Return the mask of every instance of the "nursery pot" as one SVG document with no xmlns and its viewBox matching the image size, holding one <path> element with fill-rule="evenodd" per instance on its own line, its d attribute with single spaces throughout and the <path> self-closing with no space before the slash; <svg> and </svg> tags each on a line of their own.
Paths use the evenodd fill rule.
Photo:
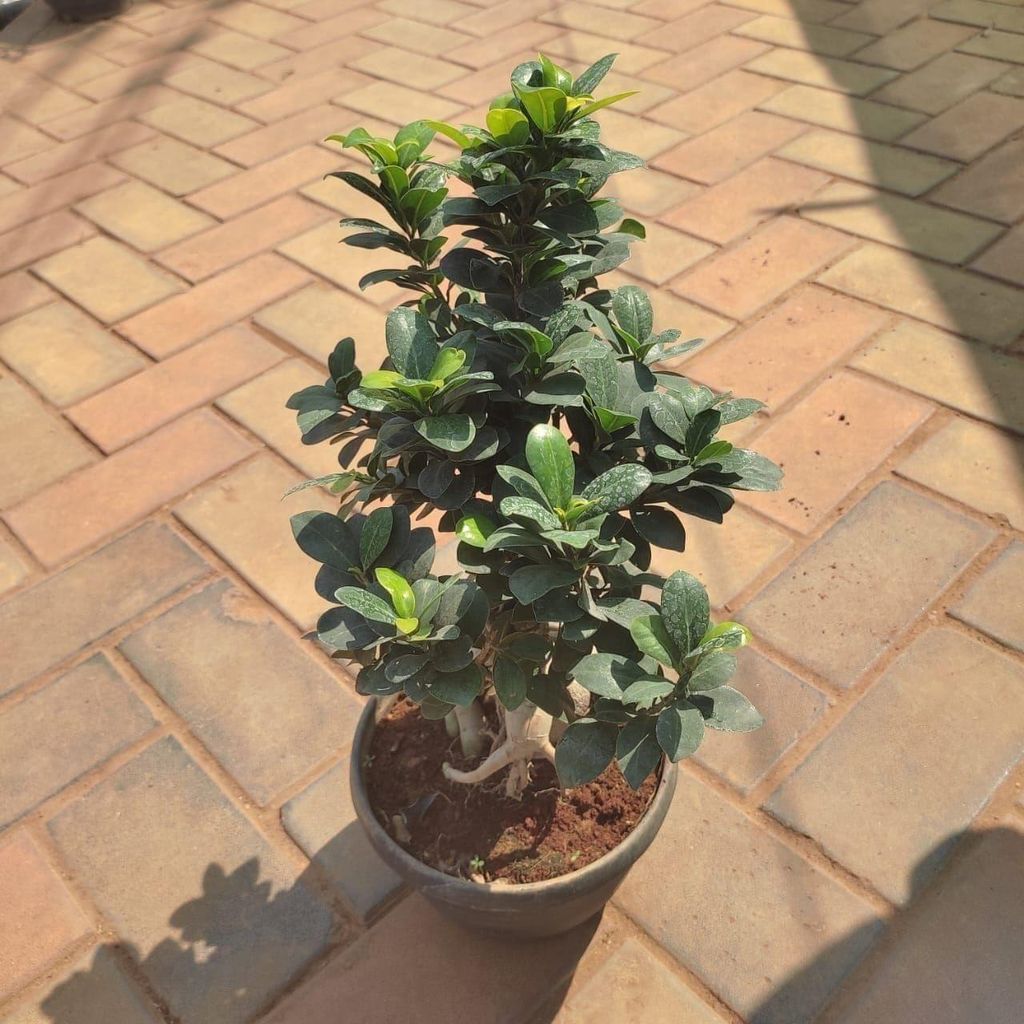
<svg viewBox="0 0 1024 1024">
<path fill-rule="evenodd" d="M 88 22 L 116 16 L 126 10 L 128 6 L 128 0 L 47 0 L 48 4 L 60 20 L 74 22 Z"/>
<path fill-rule="evenodd" d="M 369 698 L 361 715 L 352 748 L 350 777 L 353 805 L 372 846 L 390 868 L 448 917 L 469 928 L 514 937 L 542 937 L 567 931 L 599 913 L 618 887 L 635 861 L 646 851 L 660 829 L 671 802 L 677 780 L 677 766 L 664 760 L 653 799 L 636 827 L 618 846 L 592 863 L 572 873 L 541 882 L 521 884 L 478 883 L 448 875 L 420 861 L 399 845 L 381 825 L 372 809 L 363 773 L 377 721 L 379 704 L 375 698 Z"/>
</svg>

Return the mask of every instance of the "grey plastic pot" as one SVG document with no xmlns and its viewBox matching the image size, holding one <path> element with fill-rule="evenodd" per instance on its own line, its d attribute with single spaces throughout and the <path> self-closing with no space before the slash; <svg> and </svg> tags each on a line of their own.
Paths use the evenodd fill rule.
<svg viewBox="0 0 1024 1024">
<path fill-rule="evenodd" d="M 554 935 L 568 930 L 600 913 L 638 858 L 647 850 L 663 823 L 675 789 L 677 766 L 664 761 L 656 792 L 642 820 L 620 845 L 593 863 L 573 873 L 543 882 L 514 885 L 481 884 L 450 876 L 425 864 L 404 850 L 381 825 L 371 808 L 362 773 L 376 724 L 378 703 L 373 697 L 367 701 L 358 724 L 351 754 L 350 784 L 355 810 L 370 842 L 382 859 L 412 888 L 421 893 L 445 915 L 463 925 L 476 930 L 524 938 Z"/>
</svg>

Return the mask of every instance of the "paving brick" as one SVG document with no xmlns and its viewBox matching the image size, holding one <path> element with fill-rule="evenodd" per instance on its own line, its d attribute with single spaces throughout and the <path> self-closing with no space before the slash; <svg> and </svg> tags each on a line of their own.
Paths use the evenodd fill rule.
<svg viewBox="0 0 1024 1024">
<path fill-rule="evenodd" d="M 665 223 L 720 244 L 729 242 L 752 229 L 760 223 L 808 200 L 828 182 L 828 176 L 817 171 L 769 157 L 754 163 L 731 178 L 711 187 L 659 218 Z"/>
<path fill-rule="evenodd" d="M 1014 68 L 990 85 L 992 91 L 1004 94 L 1024 97 L 1024 68 Z"/>
<path fill-rule="evenodd" d="M 867 34 L 816 24 L 806 24 L 791 17 L 778 17 L 766 15 L 743 24 L 734 30 L 739 35 L 752 38 L 778 46 L 809 51 L 816 55 L 826 57 L 845 57 L 873 41 L 873 37 Z"/>
<path fill-rule="evenodd" d="M 394 895 L 401 885 L 401 880 L 388 868 L 371 847 L 352 805 L 349 783 L 349 762 L 347 757 L 283 806 L 281 815 L 283 825 L 295 842 L 323 872 L 334 889 L 365 920 Z"/>
<path fill-rule="evenodd" d="M 0 235 L 0 274 L 5 274 L 14 269 L 26 265 L 81 241 L 95 234 L 95 229 L 87 222 L 63 209 L 45 216 Z"/>
<path fill-rule="evenodd" d="M 140 181 L 129 181 L 76 204 L 75 210 L 114 236 L 145 253 L 161 249 L 214 224 L 211 218 L 168 196 L 159 190 Z"/>
<path fill-rule="evenodd" d="M 653 298 L 658 329 L 672 327 L 680 329 L 684 339 L 701 338 L 707 347 L 734 327 L 733 323 L 683 299 L 677 297 L 666 291 L 660 291 Z M 676 367 L 680 362 L 690 359 L 693 355 L 686 355 L 666 361 L 664 365 Z M 701 352 L 703 348 L 695 350 Z"/>
<path fill-rule="evenodd" d="M 191 194 L 188 198 L 189 203 L 224 220 L 234 217 L 307 183 L 318 179 L 337 168 L 340 163 L 335 154 L 318 146 L 307 146 L 235 174 L 225 180 Z"/>
<path fill-rule="evenodd" d="M 909 21 L 932 5 L 932 0 L 864 0 L 832 22 L 839 27 L 865 31 L 880 35 L 886 34 Z"/>
<path fill-rule="evenodd" d="M 1005 233 L 1005 235 L 972 264 L 972 268 L 1024 287 L 1024 228 L 1019 226 Z"/>
<path fill-rule="evenodd" d="M 5 172 L 22 182 L 36 184 L 46 179 L 75 170 L 83 164 L 102 159 L 108 155 L 152 137 L 154 131 L 147 126 L 128 121 L 114 123 L 65 143 L 55 144 L 50 139 L 50 146 L 46 151 L 14 163 L 5 163 Z"/>
<path fill-rule="evenodd" d="M 367 84 L 370 79 L 348 68 L 331 68 L 317 74 L 305 76 L 285 82 L 271 92 L 239 105 L 238 109 L 247 116 L 268 123 L 299 113 L 309 108 Z"/>
<path fill-rule="evenodd" d="M 84 110 L 79 110 L 47 122 L 45 126 L 48 132 L 60 139 L 69 140 L 101 130 L 115 121 L 123 121 L 153 107 L 176 99 L 178 95 L 174 90 L 163 85 L 152 84 L 143 86 L 94 104 Z M 206 73 L 193 68 L 180 74 L 184 75 L 201 75 Z"/>
<path fill-rule="evenodd" d="M 223 327 L 245 318 L 254 310 L 298 288 L 309 278 L 294 265 L 271 253 L 255 257 L 196 286 L 183 295 L 177 296 L 119 324 L 119 331 L 148 353 L 160 359 L 177 351 Z"/>
<path fill-rule="evenodd" d="M 5 756 L 0 768 L 0 828 L 5 827 L 142 736 L 155 725 L 151 715 L 102 654 L 96 655 L 36 693 L 0 713 L 0 730 Z"/>
<path fill-rule="evenodd" d="M 930 438 L 897 468 L 900 474 L 982 512 L 1005 518 L 1015 528 L 1024 530 L 1024 484 L 1020 482 L 1019 469 L 1024 459 L 1024 444 L 989 426 L 958 418 Z"/>
<path fill-rule="evenodd" d="M 260 79 L 278 83 L 290 82 L 336 68 L 364 52 L 368 44 L 358 37 L 348 34 L 347 24 L 351 19 L 350 12 L 345 12 L 336 19 L 337 26 L 331 34 L 335 36 L 321 45 L 294 54 L 283 60 L 266 65 L 259 70 Z M 330 20 L 298 31 L 321 31 L 329 24 Z"/>
<path fill-rule="evenodd" d="M 979 418 L 1024 433 L 1024 370 L 1019 361 L 975 343 L 958 338 L 924 324 L 903 321 L 881 335 L 853 364 L 860 369 Z"/>
<path fill-rule="evenodd" d="M 853 243 L 848 237 L 830 229 L 820 228 L 794 218 L 780 217 L 761 227 L 739 245 L 709 260 L 671 285 L 674 291 L 735 319 L 745 318 L 847 250 Z"/>
<path fill-rule="evenodd" d="M 800 212 L 805 218 L 924 256 L 954 264 L 964 262 L 988 245 L 1001 234 L 1003 229 L 990 222 L 940 209 L 926 203 L 908 199 L 864 185 L 839 181 L 819 193 Z"/>
<path fill-rule="evenodd" d="M 123 175 L 108 167 L 96 163 L 83 166 L 61 175 L 9 194 L 0 199 L 0 232 L 4 232 L 50 213 L 103 190 L 123 180 Z"/>
<path fill-rule="evenodd" d="M 794 85 L 759 105 L 759 109 L 787 117 L 883 142 L 893 141 L 927 119 L 926 115 L 805 85 Z"/>
<path fill-rule="evenodd" d="M 167 77 L 176 71 L 189 69 L 202 70 L 212 65 L 204 57 L 185 52 L 176 52 L 139 63 L 131 67 L 121 67 L 112 72 L 80 84 L 76 87 L 79 92 L 95 101 L 115 99 L 128 90 L 142 86 L 163 84 Z"/>
<path fill-rule="evenodd" d="M 940 4 L 930 13 L 932 17 L 990 29 L 995 29 L 1024 34 L 1024 12 L 1006 8 L 1000 3 L 988 2 L 984 0 L 948 0 Z"/>
<path fill-rule="evenodd" d="M 732 175 L 777 149 L 806 130 L 806 126 L 771 114 L 754 111 L 745 113 L 697 138 L 689 140 L 658 156 L 652 163 L 656 167 L 705 184 L 712 184 Z"/>
<path fill-rule="evenodd" d="M 884 68 L 874 67 L 797 50 L 775 48 L 749 62 L 746 66 L 749 71 L 803 84 L 832 90 L 854 96 L 864 96 L 874 91 L 897 76 L 897 72 Z"/>
<path fill-rule="evenodd" d="M 846 257 L 819 277 L 819 281 L 833 288 L 940 326 L 998 345 L 1007 345 L 1013 342 L 1024 327 L 1024 296 L 1020 291 L 968 272 L 925 261 L 880 245 L 868 244 Z"/>
<path fill-rule="evenodd" d="M 958 51 L 999 60 L 1024 64 L 1024 39 L 1019 33 L 990 30 L 986 27 L 986 31 L 976 34 L 970 29 L 971 38 L 957 46 Z M 965 30 L 965 37 L 969 30 Z"/>
<path fill-rule="evenodd" d="M 784 822 L 819 841 L 828 855 L 869 881 L 893 903 L 905 904 L 923 888 L 951 851 L 957 833 L 967 827 L 1020 756 L 1020 731 L 1024 723 L 1024 673 L 1015 662 L 974 640 L 943 628 L 931 630 L 915 641 L 807 759 L 770 798 L 767 808 Z M 983 679 L 987 699 L 967 712 L 958 697 L 966 679 Z M 949 773 L 945 756 L 955 750 L 959 769 Z M 892 722 L 900 722 L 898 739 L 893 742 Z M 835 799 L 836 786 L 842 786 L 842 799 Z"/>
<path fill-rule="evenodd" d="M 713 606 L 717 608 L 726 607 L 762 572 L 792 546 L 789 538 L 781 531 L 741 508 L 734 508 L 720 525 L 691 517 L 685 517 L 686 552 L 655 550 L 654 564 L 665 576 L 678 569 L 684 569 L 700 578 L 707 589 Z"/>
<path fill-rule="evenodd" d="M 957 53 L 947 53 L 915 71 L 911 72 L 888 84 L 874 95 L 875 99 L 931 114 L 937 114 L 990 83 L 1005 71 L 1005 65 L 978 57 Z"/>
<path fill-rule="evenodd" d="M 121 625 L 149 607 L 202 576 L 209 569 L 195 553 L 165 527 L 150 522 L 67 569 L 0 603 L 0 631 L 7 636 L 28 636 L 44 621 L 60 621 L 61 629 L 51 633 L 46 644 L 21 644 L 7 655 L 0 681 L 0 693 L 5 693 L 27 681 Z"/>
<path fill-rule="evenodd" d="M 1019 828 L 1003 827 L 982 833 L 970 849 L 935 886 L 927 899 L 910 915 L 899 935 L 839 1019 L 843 1024 L 871 1024 L 878 1020 L 905 1021 L 909 1024 L 957 1024 L 961 1021 L 1013 1021 L 1024 998 L 1024 989 L 1014 954 L 1021 940 L 1021 921 L 1016 911 L 1024 897 L 1024 877 L 1021 870 L 1024 841 Z"/>
<path fill-rule="evenodd" d="M 0 596 L 24 581 L 28 576 L 30 570 L 13 545 L 0 538 Z"/>
<path fill-rule="evenodd" d="M 457 23 L 461 29 L 467 19 L 478 17 L 479 13 L 475 8 L 455 0 L 434 0 L 427 8 L 415 0 L 386 0 L 376 5 L 381 10 L 396 15 L 412 17 L 421 21 L 442 25 Z M 501 5 L 518 7 L 529 6 L 523 4 Z M 545 3 L 539 9 L 544 9 Z M 488 15 L 491 11 L 485 11 Z"/>
<path fill-rule="evenodd" d="M 337 499 L 322 492 L 307 490 L 281 500 L 287 489 L 304 479 L 267 453 L 262 453 L 233 472 L 199 490 L 176 507 L 176 515 L 302 629 L 311 628 L 327 606 L 312 586 L 316 568 L 314 563 L 297 548 L 289 525 L 289 516 L 308 509 L 337 510 Z"/>
<path fill-rule="evenodd" d="M 75 962 L 69 971 L 59 976 L 41 992 L 34 995 L 30 1003 L 3 1020 L 5 1024 L 49 1024 L 66 1021 L 82 1024 L 160 1024 L 160 1018 L 136 985 L 124 974 L 109 946 L 102 946 Z"/>
<path fill-rule="evenodd" d="M 1024 138 L 1011 140 L 983 157 L 936 191 L 931 198 L 942 204 L 1007 223 L 1015 221 L 1024 213 L 1024 183 L 1019 172 L 1024 156 Z"/>
<path fill-rule="evenodd" d="M 334 676 L 296 646 L 290 637 L 278 627 L 260 601 L 222 581 L 180 603 L 121 642 L 120 650 L 153 688 L 180 715 L 210 752 L 261 806 L 349 742 L 360 702 L 345 691 Z M 236 709 L 244 703 L 247 714 L 239 716 Z"/>
<path fill-rule="evenodd" d="M 48 121 L 80 110 L 89 105 L 89 99 L 49 82 L 37 76 L 25 73 L 20 79 L 6 88 L 5 102 L 10 108 L 17 111 L 20 118 L 34 125 L 41 125 Z"/>
<path fill-rule="evenodd" d="M 740 69 L 734 69 L 711 81 L 648 112 L 647 116 L 672 127 L 694 134 L 699 134 L 723 123 L 735 116 L 754 107 L 786 88 L 785 84 L 764 76 L 754 75 Z"/>
<path fill-rule="evenodd" d="M 372 1024 L 414 1020 L 419 1024 L 451 1024 L 452 1004 L 446 992 L 424 999 L 424 993 L 435 992 L 439 976 L 458 988 L 459 1012 L 478 1024 L 499 1024 L 525 1016 L 570 976 L 589 943 L 604 943 L 612 924 L 587 924 L 561 936 L 514 944 L 499 937 L 471 933 L 445 919 L 418 895 L 402 903 L 266 1017 L 266 1024 L 324 1024 L 336 1018 L 339 1005 L 356 1020 Z M 405 964 L 403 985 L 389 983 L 389 966 L 397 961 Z"/>
<path fill-rule="evenodd" d="M 730 684 L 745 694 L 764 716 L 766 725 L 750 733 L 736 735 L 708 730 L 695 759 L 745 793 L 750 791 L 808 729 L 817 722 L 828 706 L 827 698 L 819 691 L 757 651 L 749 649 L 740 655 L 739 669 Z"/>
<path fill-rule="evenodd" d="M 744 64 L 770 48 L 764 44 L 730 35 L 721 35 L 643 70 L 642 77 L 665 85 L 681 93 L 688 92 L 734 67 Z"/>
<path fill-rule="evenodd" d="M 842 372 L 828 378 L 781 419 L 773 421 L 757 438 L 757 450 L 782 466 L 786 474 L 782 491 L 744 496 L 749 505 L 792 529 L 806 533 L 814 531 L 831 510 L 890 454 L 932 411 L 930 404 L 858 376 Z"/>
<path fill-rule="evenodd" d="M 312 142 L 318 142 L 335 129 L 338 111 L 329 105 L 321 104 L 285 120 L 260 128 L 216 148 L 218 154 L 246 167 L 250 167 Z"/>
<path fill-rule="evenodd" d="M 139 949 L 149 951 L 140 966 L 147 979 L 180 1019 L 243 1024 L 325 948 L 333 921 L 328 909 L 248 822 L 172 737 L 160 740 L 50 821 L 50 833 L 75 875 L 119 933 Z M 217 951 L 200 965 L 174 939 L 180 929 L 194 941 L 202 938 Z"/>
<path fill-rule="evenodd" d="M 48 400 L 58 406 L 65 406 L 114 383 L 144 367 L 147 362 L 138 352 L 102 328 L 75 307 L 63 302 L 56 302 L 37 309 L 9 322 L 0 329 L 0 357 Z"/>
<path fill-rule="evenodd" d="M 273 87 L 272 82 L 248 73 L 217 64 L 211 69 L 187 69 L 170 76 L 166 83 L 177 90 L 225 105 L 230 105 L 244 101 L 270 91 Z"/>
<path fill-rule="evenodd" d="M 683 270 L 713 253 L 715 248 L 706 242 L 668 228 L 661 228 L 649 235 L 647 239 L 632 247 L 630 258 L 623 267 L 627 272 L 651 284 L 662 285 Z"/>
<path fill-rule="evenodd" d="M 79 403 L 67 411 L 68 418 L 91 440 L 105 452 L 115 451 L 260 373 L 280 360 L 284 354 L 247 326 L 240 325 L 225 330 Z"/>
<path fill-rule="evenodd" d="M 333 44 L 339 55 L 336 63 L 342 64 L 365 49 L 365 45 L 355 34 L 384 20 L 384 16 L 371 8 L 348 2 L 343 6 L 334 1 L 330 4 L 322 4 L 325 17 L 318 17 L 315 24 L 308 24 L 294 29 L 278 37 L 278 41 L 290 48 L 306 52 L 325 49 L 324 44 Z M 299 12 L 304 17 L 311 16 L 307 9 Z"/>
<path fill-rule="evenodd" d="M 971 161 L 1024 126 L 1024 100 L 983 92 L 970 97 L 913 131 L 902 140 L 905 145 L 966 162 Z"/>
<path fill-rule="evenodd" d="M 95 237 L 45 259 L 34 267 L 35 272 L 53 287 L 66 295 L 104 323 L 110 323 L 144 309 L 181 290 L 180 282 L 139 257 L 123 245 L 103 237 Z"/>
<path fill-rule="evenodd" d="M 840 687 L 851 687 L 861 675 L 991 539 L 991 530 L 892 482 L 879 485 L 764 589 L 743 611 L 743 620 L 758 637 Z M 856 625 L 851 624 L 851 609 L 856 609 Z"/>
<path fill-rule="evenodd" d="M 8 997 L 41 973 L 91 931 L 88 921 L 58 876 L 47 862 L 38 845 L 26 831 L 14 833 L 0 845 L 0 903 L 5 909 L 0 921 L 0 998 Z"/>
<path fill-rule="evenodd" d="M 283 59 L 291 55 L 291 51 L 268 41 L 233 31 L 209 33 L 192 45 L 191 49 L 213 60 L 244 71 L 250 71 L 275 61 Z"/>
<path fill-rule="evenodd" d="M 92 449 L 69 425 L 54 415 L 10 374 L 0 373 L 0 462 L 5 469 L 0 479 L 0 508 L 9 508 L 50 483 L 92 462 L 95 457 Z"/>
<path fill-rule="evenodd" d="M 301 28 L 307 23 L 302 19 L 247 0 L 237 0 L 214 12 L 211 20 L 256 37 L 271 39 Z"/>
<path fill-rule="evenodd" d="M 224 395 L 217 402 L 218 407 L 257 436 L 296 467 L 308 478 L 312 479 L 338 471 L 337 451 L 326 445 L 302 445 L 293 410 L 285 408 L 286 397 L 305 387 L 323 382 L 325 374 L 312 369 L 302 359 L 290 359 Z"/>
<path fill-rule="evenodd" d="M 112 160 L 117 166 L 175 196 L 187 194 L 231 175 L 237 169 L 226 161 L 178 140 L 163 136 L 158 137 L 116 154 Z"/>
<path fill-rule="evenodd" d="M 244 440 L 208 411 L 201 410 L 182 418 L 102 461 L 42 490 L 5 513 L 6 522 L 36 557 L 50 567 L 130 524 L 242 459 L 250 449 Z"/>
<path fill-rule="evenodd" d="M 582 32 L 570 31 L 561 33 L 558 26 L 527 20 L 519 23 L 514 32 L 504 33 L 494 32 L 448 52 L 447 56 L 450 60 L 478 70 L 503 59 L 511 65 L 510 57 L 525 48 L 539 48 L 542 44 L 545 53 L 557 57 L 567 57 L 587 63 L 597 59 L 589 55 L 607 44 L 603 37 Z M 620 71 L 631 73 L 661 57 L 661 52 L 623 41 L 620 45 L 621 53 L 617 63 Z"/>
<path fill-rule="evenodd" d="M 5 145 L 2 155 L 4 167 L 47 150 L 55 145 L 52 137 L 31 126 L 18 121 L 10 117 L 5 116 L 0 119 L 0 129 L 3 133 Z"/>
<path fill-rule="evenodd" d="M 644 168 L 642 173 L 616 175 L 609 182 L 603 194 L 618 199 L 627 212 L 638 214 L 645 217 L 654 216 L 700 191 L 699 186 L 660 171 Z"/>
<path fill-rule="evenodd" d="M 613 10 L 607 7 L 573 2 L 561 4 L 540 15 L 540 20 L 572 28 L 579 25 L 585 25 L 588 31 L 611 38 L 630 40 L 644 33 L 661 31 L 663 27 L 659 21 L 623 10 Z M 717 31 L 726 31 L 732 24 L 724 23 L 724 27 Z"/>
<path fill-rule="evenodd" d="M 687 137 L 684 133 L 654 122 L 607 108 L 603 113 L 601 125 L 602 129 L 602 140 L 614 148 L 637 154 L 646 160 L 683 141 Z M 643 84 L 644 89 L 656 88 Z"/>
<path fill-rule="evenodd" d="M 888 33 L 857 52 L 856 59 L 866 63 L 877 64 L 903 71 L 911 71 L 954 48 L 976 33 L 974 29 L 926 18 L 922 18 Z"/>
<path fill-rule="evenodd" d="M 361 31 L 361 35 L 392 47 L 418 54 L 439 56 L 459 46 L 472 42 L 472 37 L 460 31 L 427 24 L 422 21 L 398 17 L 380 22 Z"/>
<path fill-rule="evenodd" d="M 783 158 L 910 196 L 919 196 L 955 173 L 959 168 L 954 162 L 877 142 L 865 142 L 857 137 L 825 129 L 809 131 L 780 149 L 778 155 Z"/>
<path fill-rule="evenodd" d="M 463 108 L 460 103 L 438 96 L 427 96 L 417 91 L 390 82 L 378 81 L 344 94 L 343 99 L 345 106 L 361 113 L 371 115 L 396 124 L 405 123 L 407 111 L 415 109 L 426 118 L 445 119 L 458 113 Z"/>
<path fill-rule="evenodd" d="M 739 1014 L 764 1024 L 784 1024 L 811 1019 L 866 952 L 882 928 L 869 906 L 768 834 L 696 778 L 683 776 L 665 823 L 656 841 L 627 877 L 616 900 L 630 916 Z M 672 875 L 671 887 L 657 882 Z M 688 870 L 678 871 L 681 857 Z"/>
<path fill-rule="evenodd" d="M 1010 647 L 1024 651 L 1024 553 L 1024 544 L 1015 540 L 989 567 L 950 611 L 953 616 Z"/>
<path fill-rule="evenodd" d="M 55 292 L 25 272 L 16 272 L 0 277 L 0 323 L 6 322 L 49 302 L 55 298 Z"/>
<path fill-rule="evenodd" d="M 159 106 L 141 115 L 141 120 L 154 128 L 202 148 L 212 147 L 258 127 L 257 122 L 194 97 L 186 97 L 171 103 Z"/>
<path fill-rule="evenodd" d="M 621 1024 L 723 1024 L 723 1019 L 635 939 L 628 939 L 599 970 L 597 974 L 570 997 L 554 1019 L 553 1024 L 587 1024 L 599 1020 L 613 1020 Z"/>
<path fill-rule="evenodd" d="M 500 30 L 507 29 L 524 21 L 534 18 L 555 6 L 553 0 L 505 0 L 482 9 L 459 19 L 459 29 L 481 37 L 491 35 Z M 416 17 L 425 18 L 422 5 L 417 5 Z M 386 9 L 388 5 L 382 4 L 380 9 Z"/>
</svg>

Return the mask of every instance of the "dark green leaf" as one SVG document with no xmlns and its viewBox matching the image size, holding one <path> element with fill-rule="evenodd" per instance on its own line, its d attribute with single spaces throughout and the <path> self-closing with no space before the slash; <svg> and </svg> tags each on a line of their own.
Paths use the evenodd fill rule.
<svg viewBox="0 0 1024 1024">
<path fill-rule="evenodd" d="M 591 96 L 612 67 L 618 54 L 613 53 L 604 56 L 595 62 L 577 77 L 573 85 L 573 96 Z"/>
<path fill-rule="evenodd" d="M 638 789 L 651 772 L 655 770 L 661 761 L 662 752 L 655 734 L 655 720 L 644 717 L 636 717 L 627 722 L 619 732 L 616 745 L 616 758 L 623 775 L 633 790 Z"/>
<path fill-rule="evenodd" d="M 643 342 L 649 338 L 653 330 L 653 310 L 650 300 L 645 292 L 637 286 L 629 285 L 616 289 L 612 305 L 612 309 L 618 324 L 638 341 Z"/>
<path fill-rule="evenodd" d="M 599 476 L 584 488 L 581 497 L 594 503 L 593 514 L 610 512 L 627 507 L 639 498 L 651 484 L 652 478 L 650 471 L 640 464 L 628 464 L 614 467 Z"/>
<path fill-rule="evenodd" d="M 592 781 L 610 764 L 615 754 L 618 729 L 613 724 L 589 719 L 579 719 L 567 728 L 556 748 L 556 769 L 563 787 L 570 788 Z"/>
<path fill-rule="evenodd" d="M 498 466 L 496 471 L 499 477 L 511 486 L 519 496 L 535 501 L 550 510 L 551 506 L 543 489 L 538 481 L 531 475 L 516 467 L 510 466 Z"/>
<path fill-rule="evenodd" d="M 673 763 L 691 755 L 699 748 L 704 736 L 704 721 L 700 710 L 693 704 L 680 698 L 660 713 L 657 720 L 656 735 L 661 748 Z"/>
<path fill-rule="evenodd" d="M 683 656 L 697 647 L 707 630 L 709 621 L 709 600 L 706 590 L 697 578 L 681 570 L 672 574 L 665 583 L 662 594 L 662 617 L 669 633 L 675 641 Z"/>
<path fill-rule="evenodd" d="M 631 520 L 638 533 L 650 543 L 666 549 L 681 552 L 685 549 L 685 531 L 677 515 L 666 509 L 658 507 L 647 507 L 631 511 Z"/>
<path fill-rule="evenodd" d="M 388 314 L 386 322 L 386 338 L 389 355 L 397 370 L 410 379 L 426 380 L 438 355 L 439 347 L 429 321 L 421 314 L 406 307 L 398 307 Z"/>
<path fill-rule="evenodd" d="M 479 665 L 472 663 L 454 672 L 438 674 L 430 685 L 430 693 L 435 698 L 459 706 L 468 706 L 480 693 L 483 681 L 483 673 Z"/>
<path fill-rule="evenodd" d="M 374 594 L 356 587 L 342 587 L 337 592 L 336 596 L 339 602 L 358 613 L 368 620 L 393 625 L 397 617 L 394 609 L 387 604 L 384 600 Z"/>
<path fill-rule="evenodd" d="M 476 435 L 476 428 L 471 417 L 464 414 L 456 414 L 423 418 L 415 423 L 415 430 L 436 448 L 450 452 L 461 452 L 471 444 Z"/>
<path fill-rule="evenodd" d="M 742 693 L 728 686 L 721 686 L 712 690 L 693 695 L 693 701 L 705 718 L 707 726 L 717 730 L 733 732 L 747 732 L 755 730 L 765 723 L 758 711 Z"/>
<path fill-rule="evenodd" d="M 688 689 L 695 692 L 712 690 L 725 684 L 734 674 L 736 667 L 736 660 L 734 656 L 724 651 L 715 651 L 702 657 L 689 679 Z"/>
<path fill-rule="evenodd" d="M 364 523 L 360 537 L 360 557 L 363 568 L 369 568 L 376 560 L 386 547 L 391 534 L 394 516 L 391 507 L 382 507 L 375 510 L 369 515 Z"/>
<path fill-rule="evenodd" d="M 528 679 L 526 674 L 518 663 L 512 658 L 499 654 L 495 660 L 493 672 L 493 680 L 496 693 L 503 706 L 509 710 L 515 710 L 526 699 L 528 683 Z"/>
<path fill-rule="evenodd" d="M 515 571 L 509 578 L 509 588 L 520 604 L 529 604 L 553 590 L 576 583 L 579 578 L 579 572 L 568 565 L 553 562 L 548 564 L 526 566 Z"/>
<path fill-rule="evenodd" d="M 572 677 L 588 691 L 599 696 L 620 699 L 624 690 L 631 684 L 641 679 L 651 677 L 651 673 L 647 672 L 637 663 L 620 654 L 600 652 L 588 655 L 579 661 L 571 671 Z"/>
<path fill-rule="evenodd" d="M 654 658 L 662 664 L 671 667 L 680 661 L 680 652 L 665 626 L 660 615 L 654 614 L 635 618 L 630 624 L 630 633 L 639 650 Z"/>
<path fill-rule="evenodd" d="M 300 548 L 308 555 L 317 561 L 345 571 L 359 565 L 359 549 L 345 523 L 336 516 L 326 512 L 310 511 L 292 516 L 290 521 L 293 533 Z"/>
</svg>

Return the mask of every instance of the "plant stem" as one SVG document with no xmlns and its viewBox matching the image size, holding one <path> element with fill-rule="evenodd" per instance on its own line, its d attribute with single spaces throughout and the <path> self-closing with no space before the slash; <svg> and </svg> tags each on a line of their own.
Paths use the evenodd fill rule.
<svg viewBox="0 0 1024 1024">
<path fill-rule="evenodd" d="M 474 700 L 471 704 L 465 707 L 456 706 L 453 711 L 457 721 L 459 738 L 463 755 L 467 757 L 476 757 L 481 755 L 484 749 L 485 737 L 485 719 L 478 700 Z"/>
</svg>

